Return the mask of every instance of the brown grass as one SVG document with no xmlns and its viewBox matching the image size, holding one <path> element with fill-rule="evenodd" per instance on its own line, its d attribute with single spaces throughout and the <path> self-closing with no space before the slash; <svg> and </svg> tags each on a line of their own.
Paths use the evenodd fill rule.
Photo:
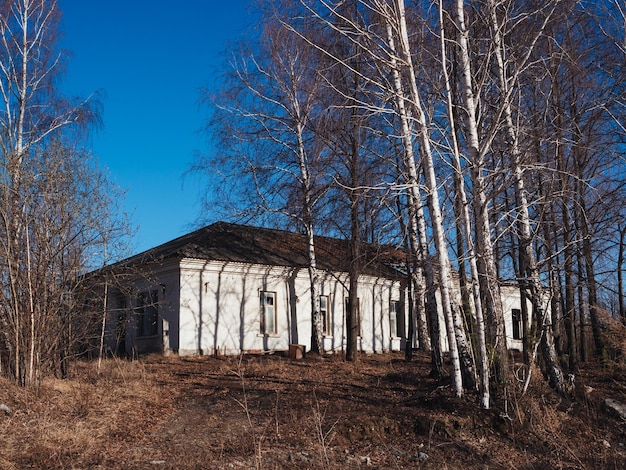
<svg viewBox="0 0 626 470">
<path fill-rule="evenodd" d="M 626 425 L 605 413 L 601 402 L 608 396 L 626 403 L 626 380 L 620 367 L 589 366 L 577 378 L 577 385 L 593 387 L 592 394 L 570 402 L 557 398 L 537 375 L 528 394 L 510 402 L 509 415 L 504 417 L 501 402 L 488 412 L 477 409 L 475 396 L 453 399 L 447 384 L 429 380 L 427 358 L 419 355 L 416 361 L 407 364 L 399 355 L 362 356 L 357 364 L 343 362 L 340 357 L 309 357 L 299 362 L 276 356 L 169 358 L 150 356 L 139 361 L 107 360 L 97 375 L 95 362 L 76 363 L 68 380 L 48 379 L 38 389 L 24 390 L 0 379 L 0 402 L 12 408 L 11 416 L 0 411 L 0 469 L 44 468 L 161 469 L 224 468 L 477 468 L 535 469 L 548 468 L 625 468 Z"/>
</svg>

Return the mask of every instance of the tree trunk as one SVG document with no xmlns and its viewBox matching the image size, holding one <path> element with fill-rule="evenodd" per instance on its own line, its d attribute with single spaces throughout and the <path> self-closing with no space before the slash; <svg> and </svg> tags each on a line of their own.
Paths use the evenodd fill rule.
<svg viewBox="0 0 626 470">
<path fill-rule="evenodd" d="M 439 271 L 439 287 L 449 343 L 453 381 L 453 391 L 457 397 L 463 395 L 463 377 L 470 388 L 475 386 L 473 359 L 465 334 L 459 311 L 453 307 L 451 284 L 451 274 L 446 242 L 434 168 L 427 127 L 417 88 L 409 45 L 403 0 L 397 0 L 400 42 L 403 60 L 406 65 L 411 94 L 412 114 L 417 127 L 416 131 L 421 153 L 422 167 L 428 192 L 427 197 Z M 412 152 L 412 138 L 406 111 L 402 112 L 401 119 L 409 174 L 412 181 L 417 182 L 417 173 Z M 398 106 L 404 108 L 404 93 L 396 67 L 394 73 Z M 394 50 L 391 33 L 389 25 L 390 47 Z M 412 185 L 415 191 L 417 185 Z"/>
<path fill-rule="evenodd" d="M 430 306 L 426 301 L 424 283 L 425 281 L 427 290 L 429 285 L 434 288 L 432 279 L 424 273 L 425 253 L 425 249 L 422 248 L 418 233 L 417 212 L 416 208 L 418 203 L 414 199 L 411 191 L 408 196 L 409 204 L 409 222 L 407 229 L 409 236 L 410 247 L 413 261 L 413 274 L 411 279 L 414 294 L 412 301 L 415 310 L 414 314 L 416 318 L 418 340 L 420 349 L 426 352 L 432 352 L 432 348 L 437 347 L 433 345 L 431 337 L 429 333 L 429 321 L 427 321 L 427 313 Z M 441 352 L 439 347 L 437 355 L 441 364 Z M 434 306 L 435 314 L 437 310 L 436 305 Z"/>
<path fill-rule="evenodd" d="M 358 296 L 358 281 L 361 273 L 360 244 L 360 227 L 359 210 L 361 199 L 358 187 L 360 171 L 359 167 L 360 149 L 359 141 L 360 123 L 359 111 L 357 106 L 353 106 L 351 124 L 352 128 L 350 164 L 350 180 L 351 186 L 349 193 L 351 208 L 351 234 L 350 243 L 351 255 L 349 271 L 349 294 L 346 320 L 347 338 L 346 361 L 357 361 L 358 338 L 360 333 L 360 308 Z M 357 97 L 353 95 L 353 99 L 356 103 Z M 356 96 L 357 90 L 352 90 Z"/>
<path fill-rule="evenodd" d="M 625 325 L 626 323 L 626 306 L 624 302 L 624 248 L 626 244 L 626 227 L 618 226 L 619 234 L 619 243 L 617 259 L 617 300 L 619 303 L 619 315 Z"/>
<path fill-rule="evenodd" d="M 479 289 L 479 278 L 473 241 L 471 235 L 471 221 L 465 188 L 453 108 L 452 90 L 447 69 L 445 38 L 445 32 L 442 0 L 439 1 L 440 41 L 442 68 L 445 83 L 448 118 L 451 127 L 450 132 L 453 145 L 452 154 L 452 165 L 454 173 L 454 184 L 455 192 L 454 209 L 457 222 L 457 239 L 459 262 L 459 276 L 462 292 L 463 310 L 470 310 L 466 314 L 467 318 L 474 312 L 476 327 L 476 340 L 478 349 L 480 382 L 480 404 L 482 408 L 488 409 L 490 405 L 489 376 L 489 368 L 482 301 Z M 471 276 L 469 289 L 466 285 L 464 258 L 469 259 Z M 470 305 L 469 290 L 472 295 L 473 305 Z M 465 244 L 467 248 L 466 253 L 464 248 Z"/>
<path fill-rule="evenodd" d="M 399 197 L 397 200 L 399 219 L 402 230 L 406 255 L 407 275 L 408 319 L 409 324 L 405 350 L 405 359 L 408 361 L 412 360 L 413 350 L 413 344 L 415 337 L 415 324 L 417 328 L 417 336 L 419 348 L 427 352 L 431 352 L 431 343 L 428 330 L 424 300 L 424 289 L 423 285 L 424 279 L 421 255 L 415 220 L 415 206 L 409 201 L 413 200 L 409 195 L 408 212 L 408 224 L 404 223 L 401 215 L 404 211 Z"/>
<path fill-rule="evenodd" d="M 576 291 L 574 283 L 574 267 L 573 263 L 574 253 L 574 246 L 571 237 L 571 231 L 569 215 L 569 210 L 564 201 L 562 204 L 562 212 L 564 231 L 563 230 L 564 256 L 564 271 L 565 293 L 565 307 L 564 318 L 566 331 L 568 342 L 569 366 L 571 371 L 576 371 L 578 367 L 578 348 L 576 336 L 576 318 L 575 297 Z"/>
<path fill-rule="evenodd" d="M 599 309 L 597 297 L 597 290 L 592 248 L 591 241 L 591 235 L 589 231 L 586 215 L 586 205 L 583 195 L 579 200 L 579 209 L 580 207 L 579 220 L 582 231 L 582 254 L 584 261 L 587 288 L 588 292 L 589 314 L 595 350 L 596 354 L 601 358 L 605 352 L 605 347 L 600 325 L 599 314 Z M 583 185 L 579 181 L 579 186 Z M 581 189 L 579 194 L 583 193 Z"/>
<path fill-rule="evenodd" d="M 567 392 L 563 374 L 559 366 L 551 326 L 550 317 L 545 307 L 545 300 L 535 257 L 532 248 L 532 240 L 528 198 L 526 192 L 519 148 L 518 135 L 514 128 L 513 113 L 508 91 L 510 85 L 505 67 L 504 60 L 502 29 L 497 18 L 495 0 L 489 0 L 490 15 L 494 50 L 496 58 L 497 69 L 505 121 L 505 130 L 510 153 L 514 181 L 516 203 L 518 210 L 517 217 L 519 240 L 520 274 L 520 287 L 522 294 L 522 302 L 525 302 L 526 292 L 530 296 L 536 323 L 542 326 L 542 348 L 544 363 L 550 378 L 550 383 L 559 393 L 563 394 Z"/>
<path fill-rule="evenodd" d="M 583 261 L 581 254 L 582 250 L 579 246 L 576 252 L 577 274 L 577 298 L 578 312 L 579 334 L 579 342 L 580 362 L 584 363 L 588 361 L 589 357 L 587 338 L 587 314 L 585 308 L 586 305 L 584 292 L 585 288 Z"/>
<path fill-rule="evenodd" d="M 320 300 L 320 284 L 316 261 L 314 237 L 312 231 L 312 227 L 308 226 L 306 231 L 308 242 L 308 257 L 309 261 L 308 266 L 310 285 L 312 308 L 311 352 L 319 354 L 324 352 L 323 345 L 323 327 L 321 315 Z"/>
<path fill-rule="evenodd" d="M 472 169 L 471 173 L 474 207 L 476 243 L 475 247 L 478 260 L 477 267 L 479 276 L 481 295 L 483 300 L 489 327 L 490 342 L 495 350 L 494 358 L 497 380 L 501 385 L 505 385 L 508 379 L 508 357 L 504 324 L 503 310 L 494 257 L 493 243 L 491 239 L 489 214 L 484 177 L 484 156 L 480 148 L 477 119 L 476 101 L 474 96 L 472 74 L 469 50 L 468 30 L 465 23 L 464 4 L 463 0 L 454 0 L 455 7 L 452 15 L 457 31 L 457 41 L 459 53 L 458 63 L 461 76 L 461 95 L 465 113 L 466 137 Z"/>
</svg>

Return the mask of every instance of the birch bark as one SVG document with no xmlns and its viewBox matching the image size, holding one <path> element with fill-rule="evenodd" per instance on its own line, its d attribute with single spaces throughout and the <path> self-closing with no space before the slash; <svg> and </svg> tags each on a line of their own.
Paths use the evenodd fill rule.
<svg viewBox="0 0 626 470">
<path fill-rule="evenodd" d="M 451 281 L 452 277 L 438 191 L 438 186 L 434 168 L 433 158 L 426 120 L 417 86 L 414 66 L 410 49 L 406 22 L 404 0 L 396 0 L 396 5 L 398 17 L 398 29 L 401 54 L 408 78 L 408 85 L 412 108 L 412 116 L 416 129 L 416 137 L 419 144 L 421 161 L 426 186 L 428 190 L 427 198 L 436 252 L 437 265 L 439 272 L 439 286 L 443 313 L 445 320 L 452 365 L 453 387 L 454 393 L 458 396 L 463 395 L 463 378 L 469 388 L 474 388 L 476 384 L 473 356 L 465 332 L 460 313 L 454 301 Z M 414 159 L 407 158 L 411 179 L 418 174 L 414 167 Z M 408 121 L 405 117 L 406 122 L 403 126 L 403 134 L 410 138 L 405 140 L 405 145 L 409 145 L 411 132 L 408 126 Z M 399 102 L 404 102 L 402 87 L 396 86 L 396 94 L 399 98 Z"/>
<path fill-rule="evenodd" d="M 476 318 L 478 355 L 480 365 L 479 369 L 480 379 L 480 406 L 487 410 L 490 405 L 489 368 L 482 300 L 480 295 L 479 280 L 479 275 L 472 237 L 471 220 L 463 176 L 455 119 L 453 111 L 452 92 L 447 66 L 446 40 L 444 24 L 442 0 L 439 0 L 440 41 L 441 53 L 441 66 L 445 84 L 447 110 L 450 127 L 450 135 L 452 143 L 452 165 L 454 173 L 455 191 L 455 202 L 457 217 L 461 218 L 457 229 L 463 233 L 467 250 L 466 256 L 460 249 L 459 256 L 467 258 L 470 265 L 470 291 L 472 295 L 474 311 L 473 312 Z"/>
<path fill-rule="evenodd" d="M 526 302 L 526 294 L 530 298 L 536 322 L 541 328 L 540 340 L 543 357 L 551 385 L 562 395 L 567 392 L 563 375 L 558 362 L 549 312 L 546 308 L 546 300 L 539 276 L 539 272 L 532 248 L 532 237 L 528 198 L 524 183 L 518 134 L 514 125 L 512 108 L 510 100 L 510 83 L 504 61 L 504 39 L 502 33 L 502 26 L 497 17 L 497 1 L 489 0 L 488 4 L 498 79 L 505 121 L 505 131 L 509 145 L 515 188 L 519 234 L 520 271 L 521 277 L 519 281 L 522 294 L 522 302 Z"/>
<path fill-rule="evenodd" d="M 485 167 L 484 153 L 486 148 L 481 149 L 478 129 L 477 112 L 469 47 L 469 34 L 465 21 L 464 0 L 454 0 L 454 4 L 452 17 L 457 31 L 457 43 L 459 54 L 459 65 L 461 76 L 461 96 L 464 107 L 466 135 L 470 161 L 473 198 L 476 241 L 475 245 L 478 264 L 480 288 L 489 327 L 490 343 L 493 347 L 495 352 L 494 358 L 497 377 L 500 383 L 505 384 L 507 379 L 508 359 L 503 310 L 494 255 L 493 243 L 491 237 L 491 228 L 484 175 Z"/>
</svg>

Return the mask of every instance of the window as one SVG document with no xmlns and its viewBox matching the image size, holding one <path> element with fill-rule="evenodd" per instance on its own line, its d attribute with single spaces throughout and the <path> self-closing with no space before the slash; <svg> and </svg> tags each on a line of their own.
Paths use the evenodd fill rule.
<svg viewBox="0 0 626 470">
<path fill-rule="evenodd" d="M 137 303 L 138 325 L 137 332 L 137 336 L 154 336 L 158 334 L 158 290 L 153 290 L 153 291 L 140 294 Z"/>
<path fill-rule="evenodd" d="M 512 309 L 512 329 L 513 339 L 520 340 L 522 339 L 522 334 L 523 330 L 521 310 L 519 309 Z"/>
<path fill-rule="evenodd" d="M 322 323 L 322 333 L 325 335 L 330 336 L 332 335 L 331 322 L 329 308 L 329 297 L 324 295 L 320 296 L 320 312 Z"/>
<path fill-rule="evenodd" d="M 260 329 L 261 334 L 268 335 L 273 334 L 273 335 L 277 334 L 277 321 L 275 301 L 276 295 L 274 292 L 261 291 L 260 294 L 261 322 Z"/>
<path fill-rule="evenodd" d="M 357 330 L 357 334 L 359 337 L 362 336 L 361 326 L 360 305 L 360 300 L 358 297 L 356 300 L 356 316 Z M 346 296 L 345 301 L 345 306 L 346 320 L 347 318 L 347 314 L 349 313 L 350 309 L 350 298 Z"/>
<path fill-rule="evenodd" d="M 125 342 L 126 344 L 126 333 L 127 311 L 128 304 L 126 296 L 122 295 L 119 295 L 116 300 L 116 352 L 118 355 L 122 355 L 126 353 Z"/>
<path fill-rule="evenodd" d="M 390 301 L 389 315 L 390 329 L 390 333 L 392 337 L 404 337 L 403 318 L 403 314 L 400 302 L 395 300 Z"/>
</svg>

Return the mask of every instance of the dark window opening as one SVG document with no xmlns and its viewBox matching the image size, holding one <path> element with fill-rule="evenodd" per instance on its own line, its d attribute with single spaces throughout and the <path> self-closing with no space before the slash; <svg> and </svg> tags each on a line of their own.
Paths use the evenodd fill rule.
<svg viewBox="0 0 626 470">
<path fill-rule="evenodd" d="M 523 338 L 523 330 L 521 310 L 519 309 L 512 309 L 512 333 L 513 339 L 520 340 Z"/>
<path fill-rule="evenodd" d="M 320 312 L 322 323 L 323 335 L 331 335 L 332 331 L 331 325 L 331 321 L 329 309 L 329 297 L 324 295 L 320 296 Z"/>
<path fill-rule="evenodd" d="M 277 334 L 276 299 L 276 293 L 274 292 L 261 291 L 260 296 L 261 318 L 260 333 L 266 335 L 273 335 Z"/>
<path fill-rule="evenodd" d="M 137 335 L 138 337 L 149 336 L 154 336 L 158 334 L 158 290 L 153 290 L 153 291 L 140 294 L 138 298 L 137 306 L 138 322 Z"/>
<path fill-rule="evenodd" d="M 390 324 L 390 333 L 392 337 L 398 337 L 400 338 L 404 337 L 404 320 L 400 302 L 395 300 L 390 302 L 389 318 Z"/>
</svg>

